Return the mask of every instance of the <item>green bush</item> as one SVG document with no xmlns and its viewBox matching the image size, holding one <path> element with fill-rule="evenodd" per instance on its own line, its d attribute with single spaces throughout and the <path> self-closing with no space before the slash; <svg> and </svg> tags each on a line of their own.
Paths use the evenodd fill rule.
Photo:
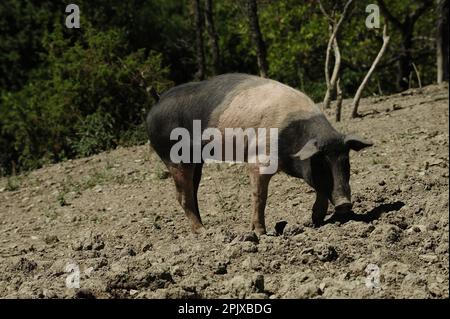
<svg viewBox="0 0 450 319">
<path fill-rule="evenodd" d="M 116 146 L 123 138 L 124 133 L 132 136 L 131 132 L 141 125 L 146 113 L 154 102 L 147 92 L 146 87 L 153 85 L 159 92 L 166 89 L 172 84 L 166 79 L 168 70 L 162 66 L 161 55 L 153 52 L 147 54 L 142 49 L 129 54 L 126 39 L 123 31 L 116 29 L 98 32 L 86 25 L 84 29 L 75 34 L 65 34 L 60 25 L 56 24 L 54 31 L 43 38 L 43 46 L 47 50 L 45 64 L 40 68 L 34 71 L 31 80 L 18 92 L 2 93 L 0 99 L 0 165 L 7 174 L 13 166 L 23 169 L 32 169 L 48 162 L 54 162 L 67 158 L 90 155 Z"/>
</svg>

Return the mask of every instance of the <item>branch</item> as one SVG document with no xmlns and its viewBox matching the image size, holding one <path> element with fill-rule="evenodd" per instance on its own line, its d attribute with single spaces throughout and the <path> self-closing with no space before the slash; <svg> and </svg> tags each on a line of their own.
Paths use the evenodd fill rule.
<svg viewBox="0 0 450 319">
<path fill-rule="evenodd" d="M 420 72 L 419 72 L 417 67 L 416 67 L 415 63 L 412 63 L 412 65 L 417 77 L 419 88 L 422 88 L 421 78 L 420 76 Z"/>
<path fill-rule="evenodd" d="M 411 12 L 410 18 L 413 25 L 421 15 L 432 5 L 432 1 L 430 0 L 422 0 L 421 4 L 412 14 Z"/>
<path fill-rule="evenodd" d="M 339 30 L 340 26 L 347 15 L 348 9 L 353 0 L 349 0 L 345 5 L 341 16 L 337 23 L 334 25 L 334 29 L 331 38 L 331 43 L 337 35 Z"/>
<path fill-rule="evenodd" d="M 339 49 L 336 38 L 341 25 L 347 15 L 348 9 L 353 0 L 348 0 L 344 7 L 342 14 L 337 23 L 332 19 L 327 14 L 319 0 L 319 4 L 323 13 L 331 19 L 334 22 L 331 24 L 332 32 L 329 40 L 327 46 L 325 65 L 325 74 L 327 85 L 327 91 L 325 95 L 324 102 L 324 108 L 328 108 L 330 103 L 331 91 L 335 88 L 337 76 L 338 76 L 340 65 L 340 61 L 341 59 Z M 332 46 L 333 47 L 335 56 L 335 63 L 331 79 L 329 79 L 328 66 L 329 68 L 329 58 Z"/>
<path fill-rule="evenodd" d="M 341 62 L 341 57 L 339 48 L 338 43 L 336 38 L 334 38 L 333 45 L 333 49 L 335 58 L 335 62 L 329 86 L 326 93 L 324 100 L 324 108 L 328 108 L 330 107 L 331 95 L 332 89 L 333 91 L 335 87 L 338 79 Z"/>
<path fill-rule="evenodd" d="M 401 29 L 403 28 L 403 24 L 395 17 L 392 14 L 387 8 L 384 2 L 384 0 L 378 0 L 378 3 L 381 10 L 386 17 L 397 29 Z"/>
<path fill-rule="evenodd" d="M 330 24 L 334 25 L 336 22 L 326 11 L 323 6 L 320 0 L 318 0 L 319 6 L 320 9 L 323 15 L 329 20 Z"/>
<path fill-rule="evenodd" d="M 383 44 L 380 50 L 371 67 L 362 82 L 357 91 L 353 100 L 352 107 L 353 108 L 352 113 L 352 118 L 354 118 L 358 116 L 358 108 L 361 96 L 364 89 L 367 83 L 386 50 L 387 46 L 389 42 L 390 38 L 387 34 L 387 26 L 385 23 L 383 30 Z"/>
</svg>

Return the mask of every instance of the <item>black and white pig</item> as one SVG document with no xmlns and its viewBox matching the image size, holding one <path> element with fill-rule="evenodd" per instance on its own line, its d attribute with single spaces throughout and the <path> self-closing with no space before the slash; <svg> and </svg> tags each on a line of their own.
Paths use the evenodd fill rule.
<svg viewBox="0 0 450 319">
<path fill-rule="evenodd" d="M 373 144 L 355 136 L 341 134 L 334 129 L 321 111 L 308 96 L 277 81 L 244 74 L 224 74 L 204 81 L 188 83 L 174 87 L 163 94 L 157 104 L 149 111 L 146 122 L 147 130 L 151 145 L 167 167 L 175 182 L 177 198 L 189 219 L 194 233 L 204 229 L 198 207 L 197 194 L 201 178 L 203 162 L 193 163 L 191 161 L 176 163 L 171 159 L 171 149 L 177 141 L 171 139 L 171 131 L 181 127 L 192 133 L 194 120 L 201 120 L 202 130 L 208 128 L 216 128 L 223 132 L 227 128 L 255 128 L 278 128 L 278 170 L 302 179 L 316 191 L 316 198 L 312 210 L 312 221 L 317 227 L 323 223 L 328 207 L 329 200 L 333 204 L 337 213 L 351 210 L 352 206 L 349 182 L 350 175 L 349 150 L 358 151 Z M 264 214 L 269 182 L 273 174 L 262 174 L 258 163 L 248 163 L 252 189 L 253 209 L 251 227 L 258 235 L 266 232 Z M 192 141 L 194 145 L 200 141 Z"/>
</svg>

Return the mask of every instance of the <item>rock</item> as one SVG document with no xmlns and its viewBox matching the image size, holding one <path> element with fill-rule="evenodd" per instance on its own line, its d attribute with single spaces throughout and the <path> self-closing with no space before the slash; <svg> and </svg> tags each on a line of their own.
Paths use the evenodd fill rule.
<svg viewBox="0 0 450 319">
<path fill-rule="evenodd" d="M 280 269 L 281 265 L 281 262 L 278 260 L 273 260 L 272 262 L 271 260 L 270 267 L 270 268 L 276 270 Z"/>
<path fill-rule="evenodd" d="M 338 255 L 334 247 L 328 244 L 324 243 L 318 243 L 314 248 L 314 252 L 318 259 L 325 262 L 335 260 L 338 256 Z"/>
<path fill-rule="evenodd" d="M 383 242 L 387 244 L 393 244 L 397 242 L 401 239 L 401 229 L 397 226 L 390 224 L 379 224 L 371 234 L 370 236 L 373 241 L 376 242 L 381 240 Z"/>
<path fill-rule="evenodd" d="M 44 242 L 49 245 L 52 244 L 57 243 L 59 240 L 57 236 L 55 235 L 46 235 L 44 238 Z"/>
<path fill-rule="evenodd" d="M 242 242 L 241 245 L 242 252 L 247 253 L 256 253 L 258 251 L 258 247 L 255 243 L 251 242 Z"/>
<path fill-rule="evenodd" d="M 427 254 L 423 254 L 425 255 L 419 255 L 419 258 L 429 263 L 433 263 L 438 261 L 438 257 L 435 255 Z"/>
<path fill-rule="evenodd" d="M 231 279 L 225 284 L 225 288 L 228 293 L 235 297 L 240 298 L 247 298 L 254 293 L 264 293 L 264 276 L 260 274 L 255 274 L 253 275 L 240 275 L 236 276 Z"/>
<path fill-rule="evenodd" d="M 425 232 L 426 230 L 426 226 L 424 225 L 414 225 L 412 226 L 408 229 L 406 231 L 408 234 L 413 233 Z"/>
<path fill-rule="evenodd" d="M 247 232 L 243 233 L 236 237 L 236 241 L 245 242 L 249 242 L 258 243 L 259 241 L 259 240 L 256 234 L 257 233 L 251 232 Z"/>
<path fill-rule="evenodd" d="M 183 273 L 183 268 L 181 266 L 177 265 L 176 265 L 171 268 L 171 275 L 174 276 L 183 276 L 184 272 Z"/>
<path fill-rule="evenodd" d="M 120 255 L 121 257 L 126 256 L 136 256 L 136 253 L 132 247 L 126 247 L 121 251 Z"/>
<path fill-rule="evenodd" d="M 153 249 L 153 245 L 150 243 L 144 243 L 142 246 L 141 251 L 144 253 Z"/>
<path fill-rule="evenodd" d="M 100 234 L 93 234 L 90 230 L 83 235 L 72 243 L 72 249 L 76 251 L 85 250 L 102 250 L 105 246 Z"/>
<path fill-rule="evenodd" d="M 19 259 L 19 261 L 15 264 L 14 269 L 17 270 L 22 271 L 26 273 L 31 272 L 37 268 L 37 264 L 35 261 L 27 259 L 28 258 L 23 257 Z"/>
<path fill-rule="evenodd" d="M 252 270 L 259 270 L 263 267 L 261 267 L 261 263 L 255 258 L 251 256 L 248 256 L 242 263 L 242 267 L 243 269 Z"/>
<path fill-rule="evenodd" d="M 397 282 L 401 282 L 405 276 L 406 276 L 410 273 L 408 265 L 395 261 L 390 261 L 381 266 L 380 273 L 381 275 L 384 279 L 385 283 L 391 284 L 395 284 Z"/>
<path fill-rule="evenodd" d="M 405 276 L 400 278 L 401 283 L 400 287 L 404 292 L 405 296 L 412 298 L 430 298 L 426 285 L 427 286 L 426 278 L 424 275 L 412 273 L 407 273 Z"/>
<path fill-rule="evenodd" d="M 307 271 L 283 276 L 282 282 L 278 294 L 283 298 L 293 298 L 297 299 L 302 298 L 311 298 L 317 296 L 320 292 L 317 281 L 312 271 L 308 270 Z"/>
<path fill-rule="evenodd" d="M 107 292 L 116 289 L 134 289 L 147 288 L 153 290 L 161 288 L 165 288 L 173 282 L 173 280 L 168 268 L 163 265 L 154 265 L 150 267 L 150 269 L 137 273 L 129 272 L 127 266 L 122 263 L 114 263 L 111 267 L 111 272 L 107 274 L 108 279 L 106 287 Z"/>
<path fill-rule="evenodd" d="M 287 223 L 286 221 L 280 221 L 275 224 L 275 231 L 276 235 L 280 235 L 283 234 L 284 229 Z"/>
<path fill-rule="evenodd" d="M 364 275 L 365 273 L 366 268 L 369 263 L 365 258 L 360 258 L 350 263 L 349 268 L 350 271 L 357 275 Z"/>
<path fill-rule="evenodd" d="M 139 291 L 137 290 L 131 289 L 129 292 L 130 296 L 132 296 L 136 295 Z"/>
<path fill-rule="evenodd" d="M 209 279 L 210 280 L 209 275 L 208 277 L 204 275 L 195 273 L 189 276 L 188 276 L 181 281 L 179 285 L 183 290 L 196 294 L 201 294 L 199 293 L 210 285 Z"/>
<path fill-rule="evenodd" d="M 449 244 L 447 243 L 441 243 L 435 250 L 436 253 L 440 255 L 443 255 L 448 254 L 449 250 Z"/>
<path fill-rule="evenodd" d="M 219 262 L 218 262 L 215 268 L 214 273 L 215 274 L 220 274 L 218 275 L 226 274 L 227 272 L 227 263 Z"/>
<path fill-rule="evenodd" d="M 304 228 L 302 225 L 298 224 L 289 224 L 284 228 L 283 235 L 286 236 L 292 237 L 304 232 Z"/>
<path fill-rule="evenodd" d="M 89 289 L 83 288 L 82 289 L 78 289 L 75 291 L 74 298 L 77 299 L 96 299 L 96 298 L 95 294 Z"/>
</svg>

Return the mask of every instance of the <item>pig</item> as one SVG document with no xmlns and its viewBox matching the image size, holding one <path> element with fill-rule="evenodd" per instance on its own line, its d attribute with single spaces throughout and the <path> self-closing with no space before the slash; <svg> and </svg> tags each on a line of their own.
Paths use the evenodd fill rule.
<svg viewBox="0 0 450 319">
<path fill-rule="evenodd" d="M 304 180 L 317 193 L 312 209 L 312 224 L 318 227 L 323 225 L 330 201 L 334 206 L 336 214 L 348 212 L 352 209 L 350 182 L 349 150 L 358 151 L 373 144 L 355 135 L 344 135 L 334 129 L 318 106 L 305 94 L 279 82 L 270 79 L 244 74 L 235 73 L 220 75 L 203 81 L 187 83 L 174 87 L 162 94 L 159 101 L 150 110 L 146 119 L 146 127 L 151 146 L 165 164 L 174 181 L 177 199 L 190 222 L 192 230 L 195 234 L 204 230 L 198 206 L 198 191 L 204 162 L 194 163 L 190 161 L 177 163 L 171 160 L 170 151 L 177 141 L 171 139 L 171 131 L 181 127 L 192 133 L 194 120 L 201 120 L 202 130 L 209 128 L 216 128 L 223 132 L 227 128 L 278 128 L 277 140 L 278 148 L 277 156 L 278 166 L 276 172 L 270 174 L 262 173 L 260 169 L 261 163 L 247 163 L 252 191 L 253 210 L 250 227 L 258 235 L 266 233 L 266 228 L 264 215 L 270 178 L 279 171 Z"/>
</svg>

